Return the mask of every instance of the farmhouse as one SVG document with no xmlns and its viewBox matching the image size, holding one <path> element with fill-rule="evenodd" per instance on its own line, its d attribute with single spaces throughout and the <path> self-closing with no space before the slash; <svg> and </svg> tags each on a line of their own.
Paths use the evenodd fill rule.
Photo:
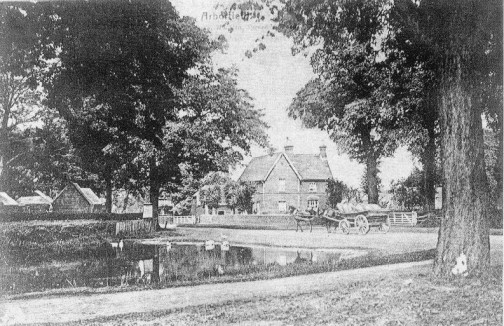
<svg viewBox="0 0 504 326">
<path fill-rule="evenodd" d="M 52 199 L 40 191 L 36 190 L 33 196 L 27 196 L 18 198 L 17 201 L 20 207 L 22 207 L 23 211 L 28 212 L 47 212 L 51 210 L 52 206 Z"/>
<path fill-rule="evenodd" d="M 83 213 L 88 213 L 105 212 L 104 202 L 89 188 L 82 188 L 76 183 L 69 183 L 56 197 L 53 202 L 53 211 L 58 212 Z"/>
<path fill-rule="evenodd" d="M 327 197 L 326 192 L 327 180 L 333 177 L 327 159 L 326 146 L 321 144 L 319 154 L 294 154 L 293 145 L 288 142 L 284 148 L 284 152 L 275 153 L 268 155 L 253 158 L 240 177 L 240 181 L 250 182 L 256 184 L 256 192 L 254 196 L 254 213 L 261 214 L 287 213 L 289 205 L 304 209 L 313 209 L 325 207 Z"/>
</svg>

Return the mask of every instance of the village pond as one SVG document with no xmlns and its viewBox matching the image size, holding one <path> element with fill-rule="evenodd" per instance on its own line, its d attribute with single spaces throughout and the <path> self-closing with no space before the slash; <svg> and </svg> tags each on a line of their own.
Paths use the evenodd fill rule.
<svg viewBox="0 0 504 326">
<path fill-rule="evenodd" d="M 70 261 L 43 261 L 33 265 L 17 265 L 14 261 L 8 266 L 3 266 L 0 277 L 0 290 L 5 294 L 9 294 L 44 291 L 52 289 L 86 287 L 96 288 L 109 286 L 124 287 L 152 284 L 164 286 L 197 284 L 213 279 L 238 279 L 242 276 L 261 273 L 278 273 L 287 270 L 298 270 L 293 274 L 299 274 L 299 269 L 305 267 L 309 268 L 315 265 L 336 266 L 341 260 L 363 255 L 366 251 L 337 249 L 309 249 L 256 246 L 228 245 L 227 243 L 199 242 L 168 242 L 149 244 L 131 240 L 118 243 L 104 243 L 93 250 L 93 254 L 85 257 L 77 257 Z"/>
</svg>

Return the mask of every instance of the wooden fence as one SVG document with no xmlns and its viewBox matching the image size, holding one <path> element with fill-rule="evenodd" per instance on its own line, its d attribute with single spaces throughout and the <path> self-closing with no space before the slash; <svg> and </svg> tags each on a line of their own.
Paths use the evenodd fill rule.
<svg viewBox="0 0 504 326">
<path fill-rule="evenodd" d="M 126 221 L 120 221 L 116 223 L 116 230 L 115 234 L 117 235 L 121 234 L 123 236 L 136 236 L 134 235 L 149 233 L 153 231 L 152 223 L 151 220 L 130 220 Z"/>
<path fill-rule="evenodd" d="M 158 219 L 159 220 L 159 224 L 162 228 L 163 227 L 168 224 L 182 225 L 195 224 L 196 224 L 196 216 L 178 216 L 164 215 L 160 215 Z"/>
<path fill-rule="evenodd" d="M 402 225 L 415 226 L 417 223 L 417 213 L 415 212 L 389 212 L 389 217 L 391 225 Z"/>
<path fill-rule="evenodd" d="M 428 221 L 437 220 L 439 221 L 441 219 L 442 215 L 443 214 L 439 211 L 433 211 L 435 212 L 431 212 L 418 216 L 417 219 L 418 224 L 421 224 Z"/>
<path fill-rule="evenodd" d="M 211 225 L 228 226 L 239 227 L 243 226 L 254 227 L 263 227 L 273 229 L 296 229 L 296 223 L 294 219 L 291 215 L 284 214 L 270 215 L 248 215 L 235 214 L 231 215 L 200 215 L 198 223 L 204 225 Z"/>
</svg>

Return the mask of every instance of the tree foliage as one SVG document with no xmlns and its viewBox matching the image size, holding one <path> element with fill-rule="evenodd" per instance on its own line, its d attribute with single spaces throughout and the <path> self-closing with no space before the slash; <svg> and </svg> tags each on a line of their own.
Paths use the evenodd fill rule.
<svg viewBox="0 0 504 326">
<path fill-rule="evenodd" d="M 389 192 L 392 194 L 392 200 L 398 205 L 400 209 L 408 210 L 409 211 L 423 209 L 426 200 L 425 197 L 425 189 L 426 185 L 423 171 L 415 167 L 409 176 L 400 180 L 392 181 Z M 440 185 L 441 176 L 438 170 L 437 172 L 436 185 Z"/>
<path fill-rule="evenodd" d="M 378 37 L 383 31 L 382 6 L 373 2 L 353 1 L 341 3 L 335 3 L 322 1 L 306 3 L 299 1 L 293 1 L 288 3 L 282 12 L 279 29 L 294 38 L 295 50 L 299 51 L 309 46 L 318 46 L 311 58 L 311 64 L 317 77 L 306 85 L 297 95 L 289 109 L 289 115 L 294 118 L 300 118 L 308 126 L 326 130 L 339 147 L 353 158 L 366 165 L 367 190 L 369 201 L 374 203 L 378 202 L 377 166 L 381 158 L 392 154 L 399 143 L 394 127 L 396 116 L 388 107 L 388 94 L 383 86 L 391 77 L 394 67 L 388 62 L 381 59 L 383 53 L 378 43 Z"/>
<path fill-rule="evenodd" d="M 50 66 L 45 72 L 42 81 L 47 93 L 47 106 L 57 109 L 69 127 L 69 138 L 84 169 L 98 175 L 109 191 L 113 186 L 137 190 L 149 188 L 151 200 L 155 206 L 160 190 L 175 191 L 182 185 L 183 178 L 190 176 L 197 179 L 214 170 L 224 170 L 241 159 L 241 155 L 249 151 L 251 142 L 266 144 L 265 124 L 260 121 L 261 113 L 253 109 L 250 96 L 237 88 L 236 73 L 231 70 L 214 71 L 211 67 L 210 53 L 219 47 L 219 42 L 210 40 L 208 34 L 196 27 L 192 19 L 180 18 L 169 2 L 163 1 L 104 2 L 53 2 L 36 4 L 37 10 L 44 13 L 38 26 L 45 37 L 37 41 L 49 47 L 43 53 Z"/>
<path fill-rule="evenodd" d="M 253 196 L 256 190 L 254 185 L 244 182 L 233 181 L 229 176 L 218 172 L 211 172 L 200 182 L 200 194 L 201 202 L 211 208 L 218 208 L 220 204 L 225 204 L 236 213 L 237 210 L 243 212 L 252 212 Z"/>
<path fill-rule="evenodd" d="M 349 192 L 349 187 L 344 183 L 343 182 L 336 179 L 329 179 L 327 183 L 326 193 L 328 194 L 327 201 L 328 206 L 335 209 L 337 204 L 342 202 Z"/>
<path fill-rule="evenodd" d="M 5 186 L 13 196 L 27 195 L 32 194 L 35 189 L 55 197 L 59 190 L 63 189 L 69 181 L 75 182 L 84 187 L 92 187 L 102 192 L 103 188 L 98 176 L 82 169 L 81 159 L 77 154 L 70 141 L 65 120 L 61 119 L 56 111 L 45 108 L 36 127 L 26 129 L 18 135 L 20 140 L 31 139 L 31 147 L 28 151 L 22 144 L 22 157 L 12 165 L 11 170 L 5 177 Z"/>
<path fill-rule="evenodd" d="M 32 139 L 23 138 L 22 129 L 25 125 L 35 121 L 39 118 L 39 110 L 33 108 L 40 104 L 40 94 L 37 88 L 37 76 L 44 65 L 40 60 L 40 55 L 42 48 L 37 40 L 35 23 L 38 19 L 38 13 L 33 11 L 27 12 L 22 10 L 23 6 L 33 7 L 32 3 L 22 5 L 11 3 L 3 3 L 0 7 L 0 144 L 0 189 L 4 191 L 11 190 L 8 180 L 14 176 L 8 176 L 9 172 L 15 173 L 16 166 L 29 150 L 29 146 L 25 145 Z"/>
</svg>

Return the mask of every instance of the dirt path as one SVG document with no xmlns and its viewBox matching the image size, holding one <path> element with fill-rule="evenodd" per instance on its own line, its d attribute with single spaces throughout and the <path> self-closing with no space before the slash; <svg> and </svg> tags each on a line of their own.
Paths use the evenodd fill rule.
<svg viewBox="0 0 504 326">
<path fill-rule="evenodd" d="M 298 276 L 278 279 L 237 283 L 215 284 L 155 290 L 120 293 L 103 294 L 87 296 L 75 296 L 8 301 L 0 304 L 0 324 L 10 325 L 20 323 L 62 323 L 124 314 L 149 312 L 209 304 L 221 303 L 232 300 L 245 300 L 260 297 L 277 296 L 298 293 L 305 293 L 320 290 L 329 290 L 344 282 L 354 282 L 360 280 L 372 280 L 395 274 L 409 273 L 413 270 L 429 272 L 432 261 L 406 263 L 327 273 Z"/>
</svg>

